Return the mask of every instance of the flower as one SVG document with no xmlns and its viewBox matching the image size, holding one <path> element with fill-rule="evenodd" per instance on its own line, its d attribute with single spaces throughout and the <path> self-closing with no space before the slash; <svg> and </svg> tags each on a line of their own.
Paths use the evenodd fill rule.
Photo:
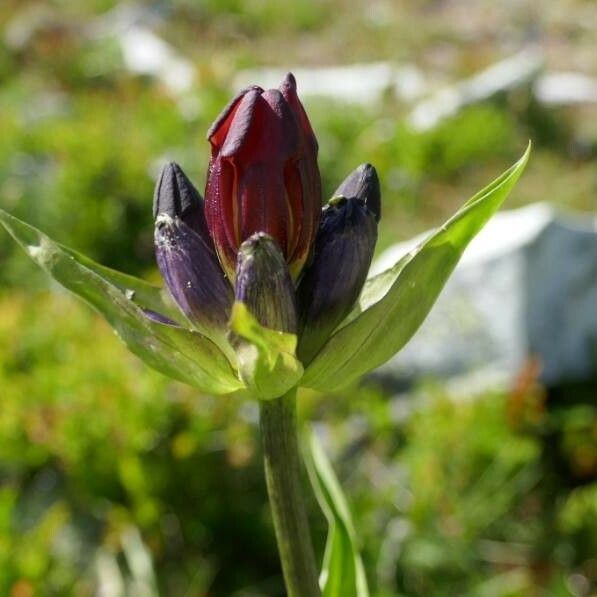
<svg viewBox="0 0 597 597">
<path fill-rule="evenodd" d="M 371 262 L 377 238 L 377 225 L 380 215 L 380 197 L 379 182 L 375 169 L 369 164 L 363 164 L 353 171 L 337 189 L 334 196 L 322 210 L 322 217 L 315 243 L 313 261 L 302 278 L 298 288 L 298 301 L 300 309 L 301 336 L 299 346 L 299 357 L 308 363 L 334 330 L 350 312 L 364 284 Z"/>
<path fill-rule="evenodd" d="M 321 206 L 321 184 L 317 161 L 318 145 L 307 116 L 297 95 L 294 75 L 288 74 L 277 89 L 264 90 L 256 86 L 248 87 L 232 100 L 209 130 L 208 138 L 213 150 L 208 171 L 205 198 L 206 219 L 222 266 L 230 279 L 234 279 L 237 252 L 242 242 L 258 231 L 266 233 L 276 240 L 288 264 L 293 278 L 297 279 L 307 259 L 317 230 Z"/>
<path fill-rule="evenodd" d="M 364 283 L 375 247 L 380 209 L 379 181 L 373 165 L 363 164 L 347 177 L 327 204 L 321 207 L 319 172 L 317 166 L 317 143 L 304 110 L 297 97 L 294 77 L 289 73 L 277 90 L 264 91 L 258 87 L 250 87 L 235 98 L 207 133 L 212 149 L 204 201 L 178 164 L 170 163 L 165 166 L 156 186 L 154 204 L 156 257 L 159 268 L 174 300 L 193 327 L 211 337 L 221 346 L 223 340 L 236 349 L 240 344 L 237 336 L 229 331 L 234 302 L 243 304 L 259 326 L 295 336 L 299 359 L 305 364 L 312 360 L 331 334 L 351 311 Z M 147 313 L 155 320 L 159 314 Z"/>
<path fill-rule="evenodd" d="M 170 163 L 165 166 L 157 183 L 154 198 L 155 233 L 154 238 L 157 264 L 172 296 L 182 312 L 196 327 L 208 333 L 217 334 L 225 329 L 232 304 L 233 293 L 229 283 L 220 267 L 214 247 L 206 225 L 202 198 L 180 167 L 175 163 Z"/>
<path fill-rule="evenodd" d="M 158 181 L 154 199 L 156 260 L 174 304 L 161 289 L 137 278 L 100 265 L 89 258 L 52 240 L 39 230 L 0 209 L 0 223 L 36 263 L 67 288 L 100 311 L 132 351 L 153 368 L 208 393 L 223 394 L 242 391 L 262 401 L 280 397 L 298 385 L 324 391 L 337 390 L 388 360 L 403 348 L 422 323 L 468 244 L 508 196 L 528 162 L 531 144 L 517 162 L 469 200 L 446 223 L 389 268 L 365 281 L 375 246 L 381 210 L 380 185 L 374 168 L 367 163 L 358 167 L 341 184 L 323 209 L 319 204 L 320 181 L 317 166 L 317 143 L 298 97 L 293 76 L 288 74 L 278 90 L 265 91 L 253 86 L 239 95 L 212 127 L 208 136 L 213 150 L 208 174 L 206 202 L 176 163 L 166 164 Z"/>
</svg>

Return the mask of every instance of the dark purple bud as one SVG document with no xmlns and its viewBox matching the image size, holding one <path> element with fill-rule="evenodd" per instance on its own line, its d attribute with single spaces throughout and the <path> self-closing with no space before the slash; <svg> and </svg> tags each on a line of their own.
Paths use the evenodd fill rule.
<svg viewBox="0 0 597 597">
<path fill-rule="evenodd" d="M 297 290 L 298 299 L 300 336 L 298 350 L 298 355 L 303 364 L 308 364 L 325 343 L 334 330 L 350 312 L 365 282 L 372 258 L 377 238 L 377 227 L 375 215 L 367 208 L 361 199 L 339 197 L 331 200 L 322 212 L 322 219 L 316 239 L 313 260 L 305 272 Z"/>
<path fill-rule="evenodd" d="M 207 244 L 212 245 L 211 237 L 208 232 L 204 214 L 204 202 L 200 194 L 178 164 L 173 161 L 164 165 L 154 191 L 153 208 L 154 220 L 161 214 L 165 214 L 173 218 L 178 217 L 188 226 L 201 236 Z"/>
<path fill-rule="evenodd" d="M 251 313 L 262 326 L 279 331 L 296 334 L 297 322 L 294 286 L 283 253 L 273 238 L 263 233 L 256 233 L 241 244 L 237 256 L 235 300 L 245 304 Z"/>
<path fill-rule="evenodd" d="M 378 223 L 381 217 L 381 196 L 379 180 L 375 168 L 371 165 L 366 163 L 361 165 L 352 172 L 341 184 L 334 193 L 334 197 L 341 196 L 348 198 L 358 198 L 362 200 L 366 206 L 375 216 Z"/>
<path fill-rule="evenodd" d="M 220 265 L 206 228 L 201 197 L 177 164 L 168 164 L 164 169 L 156 187 L 154 206 L 156 217 L 154 237 L 157 263 L 163 278 L 178 306 L 191 322 L 208 333 L 225 331 L 233 299 L 232 289 Z"/>
</svg>

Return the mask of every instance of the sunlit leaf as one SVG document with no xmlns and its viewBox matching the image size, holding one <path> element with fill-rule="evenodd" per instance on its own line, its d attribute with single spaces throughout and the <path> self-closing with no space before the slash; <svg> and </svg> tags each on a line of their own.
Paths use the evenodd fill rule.
<svg viewBox="0 0 597 597">
<path fill-rule="evenodd" d="M 524 169 L 530 153 L 530 144 L 521 159 L 489 185 L 466 202 L 455 215 L 413 251 L 404 257 L 392 268 L 369 281 L 360 298 L 358 307 L 331 337 L 306 370 L 301 385 L 326 391 L 339 388 L 387 361 L 405 345 L 423 322 L 466 247 L 505 200 Z"/>
<path fill-rule="evenodd" d="M 180 312 L 165 289 L 156 286 L 146 281 L 136 277 L 107 267 L 97 263 L 83 254 L 63 245 L 56 243 L 64 252 L 72 257 L 80 264 L 93 271 L 125 293 L 132 301 L 140 306 L 162 314 L 174 320 L 179 320 L 183 319 Z"/>
<path fill-rule="evenodd" d="M 104 267 L 70 249 L 63 247 L 35 228 L 0 210 L 0 222 L 33 260 L 62 285 L 91 305 L 104 316 L 131 350 L 149 365 L 167 375 L 196 387 L 205 392 L 220 394 L 230 393 L 243 387 L 223 353 L 212 341 L 198 333 L 181 327 L 159 323 L 148 318 L 134 300 L 134 293 L 138 293 L 138 299 L 143 299 L 148 307 L 161 309 L 163 305 L 159 290 L 137 279 Z"/>
<path fill-rule="evenodd" d="M 231 328 L 240 338 L 236 346 L 240 375 L 254 396 L 261 399 L 270 399 L 278 397 L 284 394 L 298 382 L 303 372 L 302 366 L 295 355 L 297 340 L 296 335 L 273 330 L 263 327 L 249 311 L 244 303 L 236 302 L 233 307 L 230 323 Z"/>
<path fill-rule="evenodd" d="M 327 457 L 313 432 L 307 436 L 307 456 L 306 461 L 310 479 L 319 503 L 327 519 L 329 528 L 320 578 L 320 584 L 323 597 L 368 597 L 369 593 L 362 561 L 358 551 L 355 532 L 347 502 Z"/>
</svg>

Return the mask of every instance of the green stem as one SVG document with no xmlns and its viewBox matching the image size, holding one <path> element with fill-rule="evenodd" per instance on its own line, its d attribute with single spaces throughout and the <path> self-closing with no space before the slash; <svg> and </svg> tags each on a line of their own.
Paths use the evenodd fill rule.
<svg viewBox="0 0 597 597">
<path fill-rule="evenodd" d="M 260 402 L 260 419 L 264 456 L 265 476 L 281 563 L 287 591 L 288 597 L 316 597 L 320 595 L 315 560 L 301 487 L 300 460 L 298 449 L 296 421 L 296 390 L 293 389 L 281 398 Z"/>
</svg>

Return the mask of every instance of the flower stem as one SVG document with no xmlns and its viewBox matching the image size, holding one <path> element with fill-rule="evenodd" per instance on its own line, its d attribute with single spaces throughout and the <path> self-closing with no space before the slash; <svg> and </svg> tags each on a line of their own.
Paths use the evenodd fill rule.
<svg viewBox="0 0 597 597">
<path fill-rule="evenodd" d="M 300 469 L 300 459 L 298 449 L 296 419 L 296 389 L 281 397 L 260 403 L 260 419 L 264 456 L 265 476 L 281 563 L 287 591 L 288 597 L 317 597 L 320 593 L 316 567 L 301 486 Z"/>
</svg>

